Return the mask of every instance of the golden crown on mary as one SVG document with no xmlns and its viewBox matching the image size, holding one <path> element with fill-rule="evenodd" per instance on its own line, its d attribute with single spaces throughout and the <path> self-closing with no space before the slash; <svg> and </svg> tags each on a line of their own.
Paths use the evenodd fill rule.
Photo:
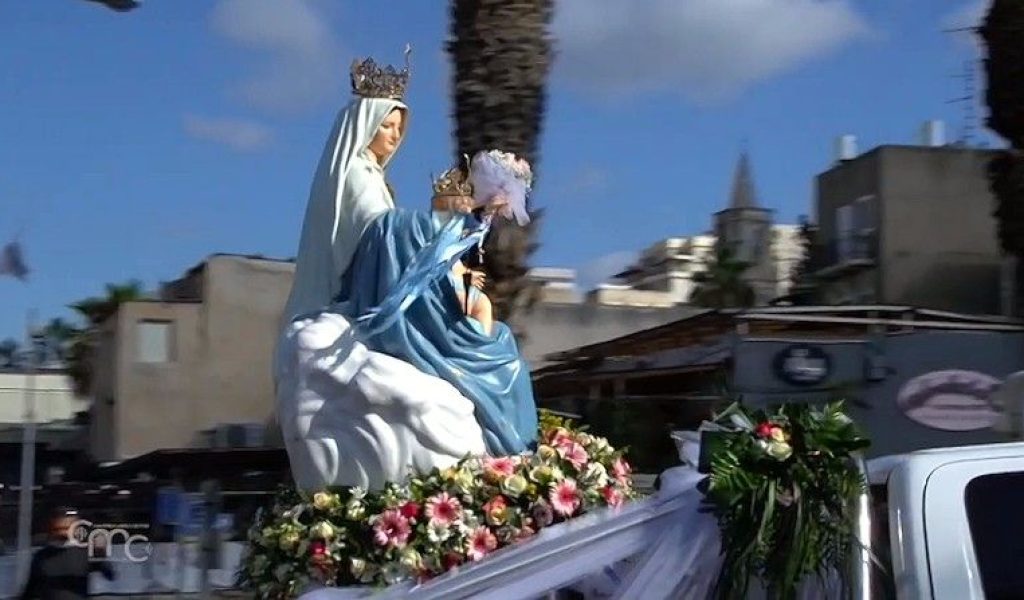
<svg viewBox="0 0 1024 600">
<path fill-rule="evenodd" d="M 371 58 L 353 60 L 351 68 L 351 81 L 353 94 L 365 98 L 382 98 L 396 100 L 401 100 L 406 92 L 410 77 L 409 56 L 412 50 L 408 45 L 405 50 L 405 68 L 398 69 L 391 65 L 383 66 L 379 65 Z"/>
</svg>

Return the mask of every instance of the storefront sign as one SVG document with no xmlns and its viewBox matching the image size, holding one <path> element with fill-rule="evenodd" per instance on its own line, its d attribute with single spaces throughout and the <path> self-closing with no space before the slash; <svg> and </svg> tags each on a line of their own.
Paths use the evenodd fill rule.
<svg viewBox="0 0 1024 600">
<path fill-rule="evenodd" d="M 781 379 L 793 385 L 805 386 L 816 385 L 827 379 L 831 371 L 831 358 L 824 350 L 819 347 L 806 344 L 795 344 L 785 348 L 777 354 L 774 360 L 774 367 L 776 375 Z"/>
<path fill-rule="evenodd" d="M 897 399 L 897 404 L 902 412 L 913 421 L 930 428 L 948 431 L 970 431 L 988 429 L 995 425 L 999 417 L 989 398 L 999 388 L 1000 380 L 979 372 L 963 370 L 943 370 L 928 373 L 911 379 L 900 389 Z"/>
</svg>

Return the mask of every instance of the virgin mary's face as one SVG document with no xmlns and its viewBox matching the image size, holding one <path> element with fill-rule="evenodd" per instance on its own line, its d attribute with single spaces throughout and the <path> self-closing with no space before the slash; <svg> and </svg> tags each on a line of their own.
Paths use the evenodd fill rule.
<svg viewBox="0 0 1024 600">
<path fill-rule="evenodd" d="M 374 137 L 368 147 L 369 149 L 377 159 L 379 163 L 383 163 L 385 159 L 395 152 L 402 137 L 402 128 L 404 116 L 403 112 L 399 109 L 395 109 L 386 117 L 379 127 Z"/>
</svg>

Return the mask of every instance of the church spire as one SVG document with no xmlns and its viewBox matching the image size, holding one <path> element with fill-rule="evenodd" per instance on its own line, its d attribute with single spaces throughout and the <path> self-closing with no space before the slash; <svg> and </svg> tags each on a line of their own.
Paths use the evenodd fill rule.
<svg viewBox="0 0 1024 600">
<path fill-rule="evenodd" d="M 759 208 L 751 174 L 748 152 L 744 149 L 741 153 L 735 169 L 730 200 L 729 209 L 742 209 Z"/>
</svg>

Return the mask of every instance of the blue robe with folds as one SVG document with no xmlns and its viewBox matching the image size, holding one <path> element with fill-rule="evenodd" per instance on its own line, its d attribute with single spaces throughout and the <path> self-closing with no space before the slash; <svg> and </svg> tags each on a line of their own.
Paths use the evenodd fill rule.
<svg viewBox="0 0 1024 600">
<path fill-rule="evenodd" d="M 505 323 L 495 322 L 490 336 L 484 332 L 479 322 L 465 315 L 459 304 L 452 278 L 441 276 L 417 283 L 417 298 L 383 329 L 357 328 L 361 341 L 370 349 L 404 360 L 424 372 L 447 380 L 475 404 L 475 416 L 484 432 L 488 452 L 495 456 L 511 455 L 532 448 L 536 437 L 537 415 L 528 368 L 520 355 L 513 335 Z M 412 261 L 436 239 L 441 223 L 430 213 L 397 209 L 382 214 L 368 225 L 361 238 L 355 255 L 343 278 L 335 309 L 352 320 L 372 312 L 391 294 Z"/>
</svg>

